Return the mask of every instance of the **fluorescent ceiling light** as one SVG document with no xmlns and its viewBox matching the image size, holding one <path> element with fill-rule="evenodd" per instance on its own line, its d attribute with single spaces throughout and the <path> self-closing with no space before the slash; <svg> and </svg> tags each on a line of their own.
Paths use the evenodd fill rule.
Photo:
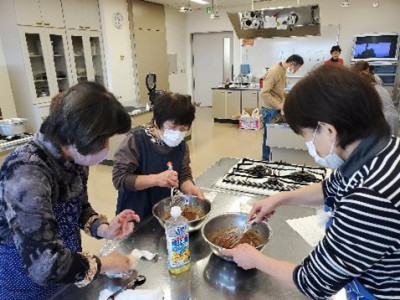
<svg viewBox="0 0 400 300">
<path fill-rule="evenodd" d="M 209 4 L 207 1 L 201 0 L 190 0 L 190 1 L 195 3 L 204 5 Z"/>
</svg>

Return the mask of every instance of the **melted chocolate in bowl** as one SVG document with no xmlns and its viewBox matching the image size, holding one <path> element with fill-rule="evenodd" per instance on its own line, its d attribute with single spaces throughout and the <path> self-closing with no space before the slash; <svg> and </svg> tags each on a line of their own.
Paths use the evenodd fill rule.
<svg viewBox="0 0 400 300">
<path fill-rule="evenodd" d="M 230 227 L 220 230 L 213 234 L 210 238 L 210 242 L 217 246 L 228 249 L 231 249 L 232 239 L 238 236 L 238 231 L 240 235 L 240 230 L 236 227 Z M 264 242 L 263 237 L 253 230 L 248 230 L 242 237 L 237 244 L 247 243 L 255 247 L 261 246 Z"/>
<path fill-rule="evenodd" d="M 189 221 L 193 221 L 201 218 L 205 216 L 206 214 L 205 212 L 197 208 L 188 206 L 184 206 L 182 210 L 182 215 Z M 171 217 L 170 212 L 167 212 L 162 218 L 164 221 L 170 218 Z"/>
</svg>

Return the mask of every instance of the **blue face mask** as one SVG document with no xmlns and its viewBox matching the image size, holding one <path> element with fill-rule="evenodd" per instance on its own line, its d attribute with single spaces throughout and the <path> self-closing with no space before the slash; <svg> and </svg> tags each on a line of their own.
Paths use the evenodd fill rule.
<svg viewBox="0 0 400 300">
<path fill-rule="evenodd" d="M 331 146 L 330 152 L 327 156 L 323 157 L 320 157 L 317 152 L 315 147 L 314 142 L 318 127 L 314 130 L 313 140 L 305 143 L 308 149 L 309 154 L 313 157 L 317 164 L 318 164 L 325 167 L 330 168 L 336 169 L 342 165 L 344 161 L 335 153 L 334 154 L 333 150 L 335 143 L 335 139 L 333 142 Z"/>
</svg>

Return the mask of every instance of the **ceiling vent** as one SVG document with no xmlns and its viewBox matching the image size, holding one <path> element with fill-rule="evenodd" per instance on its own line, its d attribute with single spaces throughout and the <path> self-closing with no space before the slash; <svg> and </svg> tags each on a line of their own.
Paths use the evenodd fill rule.
<svg viewBox="0 0 400 300">
<path fill-rule="evenodd" d="M 250 39 L 260 37 L 268 38 L 279 37 L 305 36 L 310 35 L 320 35 L 320 28 L 319 5 L 310 5 L 308 6 L 286 7 L 270 8 L 259 10 L 247 11 L 236 13 L 228 13 L 228 16 L 238 37 L 244 39 Z"/>
</svg>

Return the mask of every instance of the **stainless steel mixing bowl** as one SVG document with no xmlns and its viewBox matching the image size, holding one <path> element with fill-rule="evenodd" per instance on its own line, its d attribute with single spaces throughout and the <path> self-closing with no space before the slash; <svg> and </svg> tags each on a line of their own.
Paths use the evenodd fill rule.
<svg viewBox="0 0 400 300">
<path fill-rule="evenodd" d="M 188 222 L 189 232 L 195 231 L 199 229 L 207 218 L 211 210 L 211 203 L 208 199 L 200 200 L 196 196 L 190 195 L 177 195 L 173 197 L 173 206 L 175 205 L 180 206 L 183 210 L 186 205 L 197 210 L 206 214 L 201 218 Z M 172 198 L 168 197 L 163 199 L 159 202 L 153 206 L 152 212 L 162 226 L 165 228 L 165 223 L 164 219 L 166 215 L 170 212 L 171 204 L 171 199 Z"/>
<path fill-rule="evenodd" d="M 210 240 L 215 234 L 228 228 L 234 227 L 238 227 L 243 228 L 246 222 L 247 214 L 243 213 L 226 213 L 214 217 L 208 220 L 204 224 L 201 231 L 204 239 L 209 245 L 212 251 L 218 256 L 228 261 L 232 261 L 232 257 L 221 254 L 223 248 L 212 243 Z M 261 251 L 270 239 L 272 232 L 270 226 L 265 222 L 259 222 L 252 226 L 252 230 L 259 234 L 263 238 L 263 243 L 256 248 Z"/>
</svg>

